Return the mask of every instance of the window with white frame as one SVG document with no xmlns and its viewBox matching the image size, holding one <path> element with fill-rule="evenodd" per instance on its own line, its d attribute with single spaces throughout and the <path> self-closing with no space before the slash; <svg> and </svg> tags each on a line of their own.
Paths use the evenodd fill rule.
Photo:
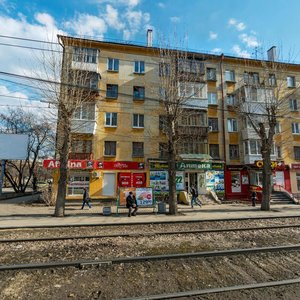
<svg viewBox="0 0 300 300">
<path fill-rule="evenodd" d="M 255 72 L 244 72 L 244 80 L 245 84 L 259 84 L 259 74 Z"/>
<path fill-rule="evenodd" d="M 132 156 L 135 157 L 143 157 L 144 155 L 144 143 L 142 142 L 133 142 L 132 145 Z"/>
<path fill-rule="evenodd" d="M 105 141 L 104 144 L 104 155 L 107 156 L 115 156 L 116 154 L 116 141 Z"/>
<path fill-rule="evenodd" d="M 96 73 L 92 73 L 88 80 L 89 80 L 88 85 L 89 83 L 89 87 L 93 90 L 98 90 L 99 76 L 100 75 Z"/>
<path fill-rule="evenodd" d="M 291 111 L 296 111 L 298 110 L 297 99 L 289 99 L 289 106 Z"/>
<path fill-rule="evenodd" d="M 229 145 L 229 158 L 232 159 L 239 159 L 239 145 Z"/>
<path fill-rule="evenodd" d="M 234 82 L 235 80 L 235 74 L 234 70 L 225 70 L 225 81 Z"/>
<path fill-rule="evenodd" d="M 249 145 L 248 141 L 245 141 L 244 144 L 244 149 L 245 155 L 248 155 L 249 153 Z"/>
<path fill-rule="evenodd" d="M 217 105 L 217 93 L 211 92 L 209 92 L 208 95 L 208 104 L 211 105 Z"/>
<path fill-rule="evenodd" d="M 90 181 L 90 177 L 88 173 L 77 173 L 75 174 L 70 174 L 68 179 L 67 192 L 68 195 L 78 195 L 76 196 L 82 195 L 83 189 L 84 188 L 88 188 L 89 186 Z"/>
<path fill-rule="evenodd" d="M 293 76 L 287 76 L 287 87 L 295 87 L 296 86 L 295 77 Z"/>
<path fill-rule="evenodd" d="M 204 63 L 201 61 L 190 59 L 185 59 L 183 58 L 178 60 L 178 71 L 181 72 L 191 73 L 198 74 L 203 74 L 204 72 Z"/>
<path fill-rule="evenodd" d="M 191 140 L 187 141 L 183 141 L 182 144 L 182 149 L 180 149 L 181 154 L 197 154 L 206 153 L 207 145 L 206 143 L 200 142 L 196 140 Z"/>
<path fill-rule="evenodd" d="M 292 123 L 292 133 L 295 134 L 300 134 L 300 124 L 298 123 Z"/>
<path fill-rule="evenodd" d="M 268 81 L 270 86 L 276 86 L 277 82 L 276 84 L 276 78 L 275 74 L 269 74 Z"/>
<path fill-rule="evenodd" d="M 159 76 L 163 77 L 167 77 L 170 76 L 171 67 L 169 63 L 159 63 Z"/>
<path fill-rule="evenodd" d="M 187 113 L 180 118 L 179 125 L 188 126 L 205 126 L 206 122 L 206 116 L 204 113 L 196 112 L 197 111 L 193 112 Z"/>
<path fill-rule="evenodd" d="M 261 153 L 261 141 L 259 140 L 249 140 L 250 151 L 249 154 L 254 155 L 260 155 Z"/>
<path fill-rule="evenodd" d="M 77 62 L 92 63 L 97 63 L 97 49 L 90 48 L 86 48 L 74 47 L 73 50 L 73 58 L 72 56 L 73 61 Z"/>
<path fill-rule="evenodd" d="M 179 82 L 179 94 L 181 97 L 190 98 L 195 98 L 197 99 L 202 98 L 206 98 L 206 85 L 202 83 L 181 82 L 180 84 Z"/>
<path fill-rule="evenodd" d="M 166 89 L 162 87 L 159 87 L 159 100 L 166 100 L 167 96 Z"/>
<path fill-rule="evenodd" d="M 134 64 L 134 73 L 138 73 L 141 74 L 145 73 L 145 62 L 143 61 L 135 61 Z"/>
<path fill-rule="evenodd" d="M 227 120 L 228 128 L 228 132 L 237 132 L 237 120 L 234 118 L 230 118 Z"/>
<path fill-rule="evenodd" d="M 133 99 L 136 100 L 144 100 L 145 98 L 145 87 L 138 86 L 134 86 L 133 89 Z"/>
<path fill-rule="evenodd" d="M 212 131 L 216 131 L 220 130 L 218 128 L 218 118 L 208 118 L 208 122 L 209 130 Z"/>
<path fill-rule="evenodd" d="M 142 114 L 133 114 L 133 128 L 144 128 L 144 115 Z"/>
<path fill-rule="evenodd" d="M 277 122 L 275 126 L 275 134 L 277 134 L 281 132 L 281 127 L 279 122 Z"/>
<path fill-rule="evenodd" d="M 110 127 L 117 127 L 117 113 L 113 112 L 108 112 L 106 113 L 105 114 L 105 126 Z"/>
<path fill-rule="evenodd" d="M 119 59 L 113 58 L 108 58 L 107 61 L 107 70 L 109 71 L 118 72 L 119 70 Z"/>
<path fill-rule="evenodd" d="M 78 106 L 75 110 L 74 115 L 74 119 L 83 120 L 95 120 L 95 104 L 91 103 L 83 103 L 82 105 Z"/>
<path fill-rule="evenodd" d="M 236 103 L 235 95 L 233 94 L 227 94 L 227 105 L 232 106 L 234 106 Z"/>
<path fill-rule="evenodd" d="M 277 144 L 276 148 L 277 158 L 282 158 L 282 155 L 281 146 L 278 146 Z"/>
<path fill-rule="evenodd" d="M 294 146 L 294 156 L 295 160 L 300 160 L 300 147 L 298 146 Z"/>
</svg>

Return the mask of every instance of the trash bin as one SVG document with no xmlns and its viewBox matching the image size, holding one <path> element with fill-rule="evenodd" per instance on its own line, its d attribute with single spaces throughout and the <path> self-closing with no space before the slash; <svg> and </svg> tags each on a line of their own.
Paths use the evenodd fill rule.
<svg viewBox="0 0 300 300">
<path fill-rule="evenodd" d="M 166 212 L 166 203 L 162 202 L 158 202 L 158 213 L 163 214 L 167 213 Z"/>
<path fill-rule="evenodd" d="M 107 207 L 103 207 L 103 214 L 104 216 L 108 216 L 111 215 L 111 207 L 105 206 Z"/>
</svg>

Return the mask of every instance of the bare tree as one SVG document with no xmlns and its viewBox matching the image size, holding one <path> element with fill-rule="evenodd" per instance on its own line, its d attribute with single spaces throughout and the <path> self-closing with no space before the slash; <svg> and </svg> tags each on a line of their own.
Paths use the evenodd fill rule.
<svg viewBox="0 0 300 300">
<path fill-rule="evenodd" d="M 76 136 L 81 126 L 73 122 L 74 114 L 79 110 L 88 110 L 89 105 L 94 103 L 95 96 L 98 94 L 98 86 L 97 59 L 98 53 L 97 49 L 91 47 L 90 43 L 84 40 L 62 36 L 58 36 L 59 41 L 64 51 L 61 56 L 59 50 L 53 51 L 45 51 L 39 61 L 43 69 L 35 74 L 42 79 L 38 81 L 40 92 L 44 100 L 55 106 L 57 110 L 56 151 L 56 158 L 60 161 L 58 186 L 56 198 L 55 217 L 63 217 L 65 210 L 66 189 L 68 176 L 68 161 L 72 137 Z M 95 114 L 95 105 L 93 105 L 94 109 L 93 113 Z M 89 68 L 92 64 L 93 68 Z"/>
<path fill-rule="evenodd" d="M 270 202 L 273 183 L 272 175 L 271 156 L 274 152 L 274 137 L 276 133 L 276 127 L 279 121 L 285 117 L 289 103 L 289 99 L 299 91 L 294 84 L 289 87 L 287 81 L 288 72 L 290 65 L 274 61 L 265 61 L 267 60 L 255 61 L 245 60 L 246 67 L 242 84 L 237 93 L 237 104 L 235 108 L 238 113 L 243 120 L 248 121 L 260 140 L 260 149 L 263 163 L 262 172 L 262 187 L 263 191 L 261 209 L 266 211 L 270 210 Z M 249 72 L 249 69 L 258 70 L 259 67 L 260 72 L 258 78 L 258 72 Z"/>
<path fill-rule="evenodd" d="M 25 160 L 13 161 L 10 160 L 6 162 L 5 175 L 16 193 L 24 193 L 26 190 L 31 180 L 32 180 L 33 190 L 36 190 L 37 175 L 35 171 L 39 159 L 51 150 L 51 134 L 53 131 L 51 124 L 35 115 L 20 108 L 14 110 L 9 108 L 7 112 L 0 114 L 1 132 L 19 134 L 28 134 L 29 138 L 29 144 L 27 150 L 27 157 Z"/>
<path fill-rule="evenodd" d="M 168 156 L 169 192 L 169 213 L 173 215 L 177 213 L 176 180 L 176 161 L 180 153 L 197 153 L 198 148 L 193 150 L 184 149 L 183 145 L 195 141 L 196 137 L 204 138 L 201 132 L 201 107 L 203 108 L 202 99 L 206 99 L 206 86 L 203 81 L 204 67 L 202 56 L 191 53 L 187 51 L 173 49 L 168 45 L 164 45 L 160 47 L 160 62 L 159 66 L 160 84 L 160 96 L 164 111 L 163 120 L 160 125 L 166 136 L 166 152 Z M 191 118 L 195 119 L 198 126 L 192 133 L 193 128 L 189 127 Z M 203 127 L 208 125 L 202 124 Z"/>
</svg>

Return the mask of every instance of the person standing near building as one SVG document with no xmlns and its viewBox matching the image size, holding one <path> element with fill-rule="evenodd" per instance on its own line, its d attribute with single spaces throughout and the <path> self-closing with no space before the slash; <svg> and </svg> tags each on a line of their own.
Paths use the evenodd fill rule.
<svg viewBox="0 0 300 300">
<path fill-rule="evenodd" d="M 91 208 L 91 204 L 90 200 L 91 200 L 89 196 L 89 192 L 87 188 L 85 186 L 83 189 L 83 200 L 81 209 L 83 209 L 85 205 L 86 203 L 90 209 Z"/>
<path fill-rule="evenodd" d="M 136 200 L 135 196 L 134 196 L 132 191 L 130 191 L 126 199 L 126 207 L 127 207 L 129 211 L 128 212 L 128 217 L 135 216 L 136 216 L 136 213 L 138 209 Z"/>
<path fill-rule="evenodd" d="M 196 186 L 193 186 L 191 189 L 191 193 L 192 197 L 191 201 L 191 205 L 192 209 L 194 207 L 194 203 L 198 204 L 201 208 L 202 205 L 200 201 L 198 199 L 198 192 Z"/>
<path fill-rule="evenodd" d="M 257 193 L 254 191 L 253 191 L 251 196 L 252 206 L 255 207 L 256 205 L 257 197 Z"/>
</svg>

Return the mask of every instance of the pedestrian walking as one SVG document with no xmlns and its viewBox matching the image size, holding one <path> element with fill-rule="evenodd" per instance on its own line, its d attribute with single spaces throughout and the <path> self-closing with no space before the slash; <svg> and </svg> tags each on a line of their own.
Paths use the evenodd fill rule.
<svg viewBox="0 0 300 300">
<path fill-rule="evenodd" d="M 84 207 L 86 203 L 91 210 L 91 200 L 89 196 L 89 192 L 87 188 L 85 186 L 83 189 L 83 200 L 81 209 L 85 208 Z"/>
<path fill-rule="evenodd" d="M 128 217 L 135 216 L 136 216 L 136 213 L 138 209 L 137 202 L 135 196 L 134 196 L 132 191 L 130 191 L 126 199 L 126 207 L 127 207 L 129 211 L 128 212 Z"/>
<path fill-rule="evenodd" d="M 196 204 L 200 206 L 201 208 L 202 204 L 201 202 L 198 198 L 198 192 L 196 186 L 193 186 L 191 189 L 191 193 L 192 197 L 191 201 L 191 205 L 192 209 L 194 206 L 194 204 Z"/>
<path fill-rule="evenodd" d="M 251 196 L 252 206 L 255 207 L 256 205 L 257 197 L 257 193 L 254 191 L 253 191 Z"/>
</svg>

